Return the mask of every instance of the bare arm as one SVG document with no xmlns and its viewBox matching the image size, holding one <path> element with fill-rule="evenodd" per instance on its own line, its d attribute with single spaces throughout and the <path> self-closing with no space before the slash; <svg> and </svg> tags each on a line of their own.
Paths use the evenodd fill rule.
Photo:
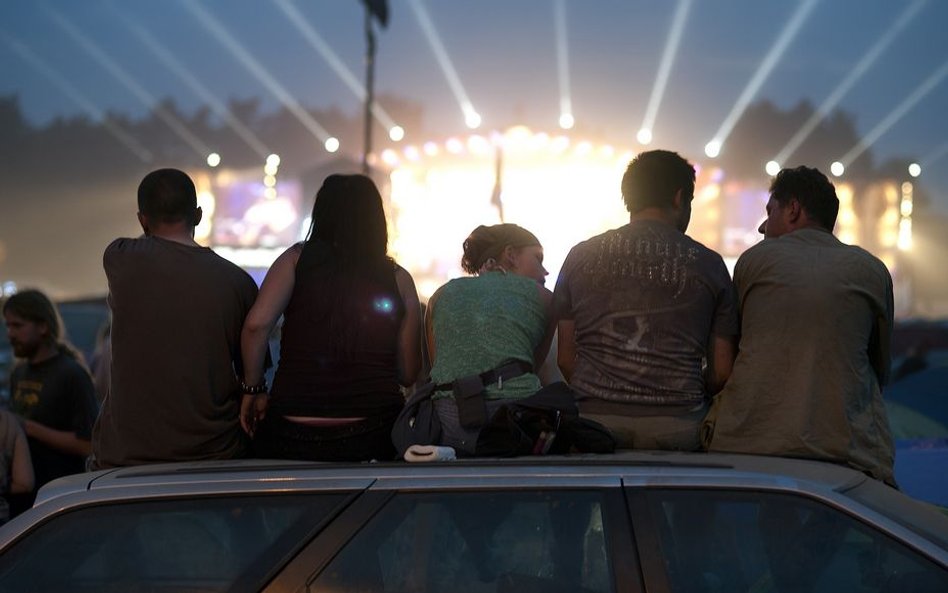
<svg viewBox="0 0 948 593">
<path fill-rule="evenodd" d="M 556 324 L 553 312 L 553 293 L 542 286 L 538 286 L 540 297 L 544 307 L 545 316 L 547 320 L 547 325 L 543 339 L 537 347 L 534 353 L 534 368 L 535 372 L 539 370 L 547 356 L 549 352 L 554 334 L 556 330 Z"/>
<path fill-rule="evenodd" d="M 571 319 L 561 319 L 558 323 L 557 332 L 558 336 L 557 349 L 558 347 L 557 361 L 564 378 L 568 383 L 571 379 L 575 368 L 576 351 L 575 334 L 575 322 Z"/>
<path fill-rule="evenodd" d="M 37 440 L 54 449 L 63 453 L 84 457 L 91 454 L 91 441 L 81 438 L 74 432 L 57 430 L 32 420 L 24 420 L 24 427 L 26 435 Z"/>
<path fill-rule="evenodd" d="M 17 426 L 17 434 L 15 438 L 13 450 L 13 456 L 11 466 L 11 471 L 10 494 L 19 494 L 29 492 L 33 490 L 35 483 L 35 478 L 27 440 L 25 434 Z"/>
<path fill-rule="evenodd" d="M 737 336 L 713 336 L 710 346 L 710 354 L 708 358 L 710 365 L 706 379 L 709 395 L 717 394 L 724 386 L 732 371 L 737 351 Z"/>
<path fill-rule="evenodd" d="M 295 283 L 295 269 L 301 250 L 300 245 L 293 245 L 276 259 L 268 271 L 257 297 L 244 322 L 241 334 L 241 353 L 244 366 L 244 382 L 251 386 L 259 385 L 264 380 L 264 368 L 269 334 L 284 311 L 291 297 Z M 257 421 L 263 418 L 266 408 L 266 394 L 251 395 L 243 394 L 240 418 L 242 427 L 248 434 L 252 434 Z"/>
<path fill-rule="evenodd" d="M 420 304 L 412 277 L 404 268 L 398 267 L 395 276 L 397 284 L 405 309 L 405 313 L 399 329 L 398 346 L 399 381 L 402 386 L 411 386 L 416 380 L 421 367 L 421 319 Z"/>
<path fill-rule="evenodd" d="M 436 356 L 436 348 L 433 330 L 433 321 L 435 306 L 440 292 L 439 288 L 429 299 L 427 304 L 424 323 L 425 327 L 425 337 L 427 348 L 429 366 L 434 367 Z"/>
</svg>

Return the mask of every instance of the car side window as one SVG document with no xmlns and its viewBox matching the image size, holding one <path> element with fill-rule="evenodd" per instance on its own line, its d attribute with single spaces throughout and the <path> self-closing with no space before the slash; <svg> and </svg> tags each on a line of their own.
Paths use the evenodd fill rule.
<svg viewBox="0 0 948 593">
<path fill-rule="evenodd" d="M 342 593 L 361 591 L 386 592 L 424 591 L 428 593 L 501 592 L 508 591 L 522 593 L 559 591 L 563 590 L 607 592 L 614 590 L 608 558 L 600 492 L 563 490 L 552 492 L 513 491 L 434 493 L 401 493 L 395 496 L 354 537 L 316 577 L 309 590 Z"/>
<path fill-rule="evenodd" d="M 727 591 L 754 593 L 776 592 L 933 593 L 948 591 L 948 572 L 912 549 L 842 511 L 801 496 L 777 493 L 755 492 L 649 490 L 646 496 L 650 516 L 657 531 L 671 589 L 675 593 Z"/>
<path fill-rule="evenodd" d="M 70 511 L 54 517 L 30 532 L 0 556 L 0 581 L 4 592 L 113 591 L 228 591 L 260 588 L 261 579 L 293 550 L 305 544 L 314 532 L 348 497 L 342 493 L 314 495 L 237 496 L 222 498 L 163 499 L 144 502 L 97 505 Z"/>
</svg>

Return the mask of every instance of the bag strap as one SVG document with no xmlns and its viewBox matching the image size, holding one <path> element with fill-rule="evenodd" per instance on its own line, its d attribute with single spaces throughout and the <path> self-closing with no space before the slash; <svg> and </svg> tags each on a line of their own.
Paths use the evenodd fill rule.
<svg viewBox="0 0 948 593">
<path fill-rule="evenodd" d="M 483 386 L 486 387 L 494 383 L 502 384 L 503 381 L 508 380 L 533 371 L 533 367 L 531 364 L 518 360 L 506 362 L 495 368 L 484 372 L 478 375 Z M 433 391 L 452 390 L 455 382 L 436 384 Z"/>
</svg>

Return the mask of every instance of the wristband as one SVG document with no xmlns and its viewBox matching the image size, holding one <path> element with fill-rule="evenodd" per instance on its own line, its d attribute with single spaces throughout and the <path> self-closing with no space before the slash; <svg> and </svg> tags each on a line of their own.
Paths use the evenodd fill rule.
<svg viewBox="0 0 948 593">
<path fill-rule="evenodd" d="M 255 395 L 267 392 L 268 388 L 267 384 L 265 380 L 261 380 L 259 384 L 252 386 L 248 385 L 243 381 L 240 382 L 240 387 L 243 393 L 249 395 Z"/>
</svg>

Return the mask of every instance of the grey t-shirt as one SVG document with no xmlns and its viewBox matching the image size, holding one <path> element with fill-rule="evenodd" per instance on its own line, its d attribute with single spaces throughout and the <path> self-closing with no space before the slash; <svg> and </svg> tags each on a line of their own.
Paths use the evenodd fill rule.
<svg viewBox="0 0 948 593">
<path fill-rule="evenodd" d="M 109 283 L 109 303 L 113 314 L 112 331 L 111 391 L 105 399 L 93 432 L 93 452 L 99 468 L 154 462 L 233 458 L 243 453 L 245 443 L 238 419 L 239 407 L 240 335 L 244 319 L 256 297 L 257 287 L 249 275 L 208 248 L 186 245 L 154 237 L 115 240 L 104 252 L 104 267 Z"/>
<path fill-rule="evenodd" d="M 628 404 L 655 406 L 695 406 L 707 398 L 704 376 L 709 344 L 713 336 L 737 336 L 738 319 L 734 289 L 722 257 L 664 222 L 641 220 L 599 235 L 574 246 L 564 263 L 555 288 L 554 305 L 559 319 L 574 320 L 577 359 L 571 385 L 580 395 L 580 408 L 584 413 L 637 414 Z"/>
</svg>

